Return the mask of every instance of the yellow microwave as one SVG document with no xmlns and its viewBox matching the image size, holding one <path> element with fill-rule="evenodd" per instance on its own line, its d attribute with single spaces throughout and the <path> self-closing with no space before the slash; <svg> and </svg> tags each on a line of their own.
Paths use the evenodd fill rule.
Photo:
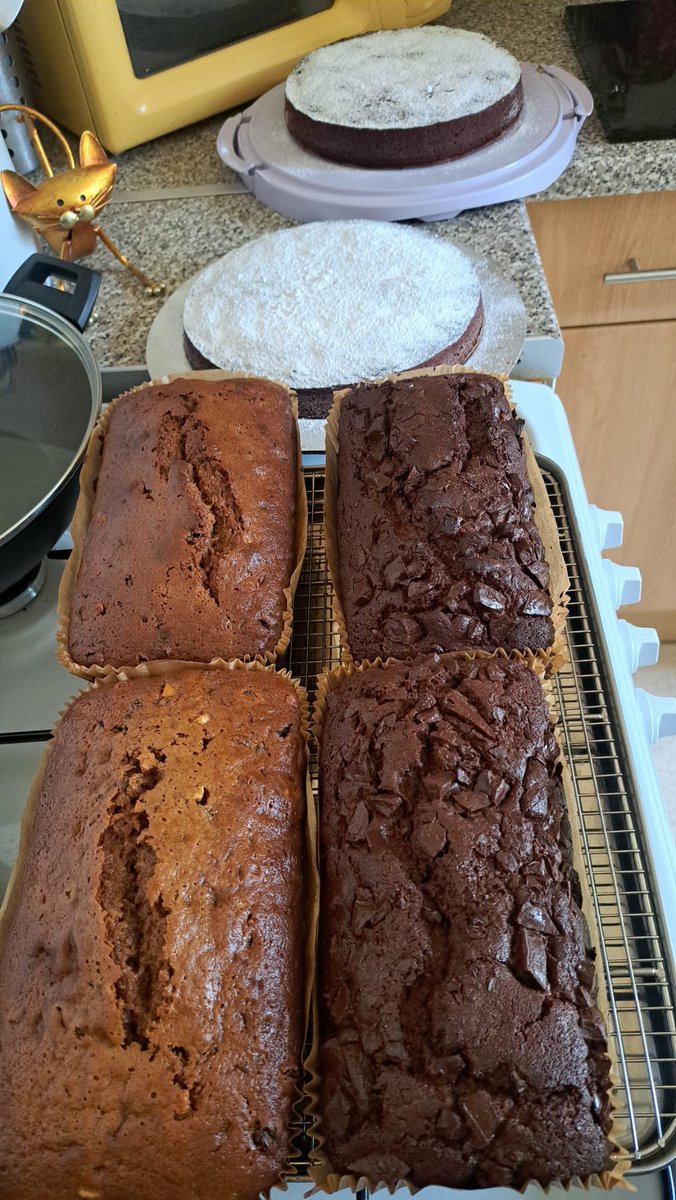
<svg viewBox="0 0 676 1200">
<path fill-rule="evenodd" d="M 25 58 L 35 107 L 75 133 L 90 128 L 108 151 L 116 153 L 252 99 L 285 78 L 298 60 L 317 46 L 381 28 L 398 28 L 425 23 L 448 10 L 451 0 L 25 0 L 15 27 Z"/>
</svg>

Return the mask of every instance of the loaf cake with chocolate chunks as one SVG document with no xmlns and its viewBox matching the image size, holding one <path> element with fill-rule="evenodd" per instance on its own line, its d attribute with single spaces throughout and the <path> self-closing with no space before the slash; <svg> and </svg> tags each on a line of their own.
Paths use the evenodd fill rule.
<svg viewBox="0 0 676 1200">
<path fill-rule="evenodd" d="M 355 659 L 408 658 L 420 653 L 478 649 L 545 650 L 552 645 L 554 634 L 548 567 L 543 542 L 534 517 L 534 497 L 517 420 L 498 376 L 463 372 L 407 376 L 358 386 L 342 395 L 339 412 L 335 529 L 338 563 L 331 563 L 346 624 L 350 652 Z"/>
<path fill-rule="evenodd" d="M 63 716 L 23 833 L 21 853 L 0 933 L 0 1196 L 20 1200 L 175 1200 L 182 1198 L 254 1200 L 276 1182 L 290 1152 L 289 1131 L 304 1034 L 303 993 L 303 857 L 305 818 L 305 756 L 297 691 L 290 680 L 269 670 L 190 671 L 98 687 L 77 698 Z"/>
<path fill-rule="evenodd" d="M 134 666 L 146 660 L 170 659 L 207 662 L 214 658 L 231 659 L 273 653 L 284 631 L 296 543 L 297 435 L 290 392 L 280 385 L 256 378 L 204 380 L 187 378 L 144 386 L 119 398 L 110 412 L 90 518 L 69 609 L 68 650 L 75 665 Z"/>
<path fill-rule="evenodd" d="M 330 1172 L 394 1186 L 400 1179 L 418 1187 L 516 1187 L 589 1177 L 612 1170 L 609 1062 L 604 1021 L 597 1005 L 595 958 L 583 912 L 554 732 L 541 683 L 528 666 L 511 660 L 433 657 L 355 672 L 327 693 L 320 746 L 320 846 L 322 901 L 320 924 L 319 1130 L 323 1139 L 320 1184 Z"/>
</svg>

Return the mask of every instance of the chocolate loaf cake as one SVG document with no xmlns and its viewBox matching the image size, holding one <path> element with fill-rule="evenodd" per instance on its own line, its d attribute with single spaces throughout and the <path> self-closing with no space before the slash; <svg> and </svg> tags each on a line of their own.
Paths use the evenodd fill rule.
<svg viewBox="0 0 676 1200">
<path fill-rule="evenodd" d="M 495 1187 L 569 1180 L 611 1170 L 609 1070 L 604 1022 L 596 1003 L 597 979 L 572 851 L 556 742 L 539 679 L 524 664 L 496 659 L 467 661 L 429 657 L 354 674 L 328 695 L 320 748 L 322 908 L 320 922 L 320 1112 L 326 1170 L 393 1185 L 402 1179 L 416 1186 Z"/>
<path fill-rule="evenodd" d="M 101 687 L 75 699 L 58 728 L 3 920 L 0 937 L 0 1195 L 8 1200 L 175 1200 L 182 1198 L 253 1200 L 276 1181 L 289 1153 L 289 1129 L 304 1032 L 303 995 L 303 851 L 305 758 L 296 690 L 287 678 L 263 671 L 188 672 Z"/>
<path fill-rule="evenodd" d="M 290 394 L 284 387 L 258 379 L 208 381 L 185 379 L 145 387 L 121 398 L 109 417 L 92 511 L 70 607 L 68 650 L 76 665 L 135 665 L 145 660 L 166 659 L 208 661 L 216 657 L 227 659 L 273 652 L 283 632 L 286 596 L 294 566 L 297 469 L 297 439 Z"/>
<path fill-rule="evenodd" d="M 412 657 L 419 653 L 477 649 L 546 649 L 553 641 L 552 601 L 547 591 L 549 576 L 543 543 L 534 520 L 534 498 L 519 433 L 519 422 L 510 409 L 503 385 L 495 376 L 462 372 L 400 379 L 358 386 L 345 394 L 340 404 L 336 520 L 339 594 L 346 621 L 350 651 L 355 658 Z"/>
<path fill-rule="evenodd" d="M 300 417 L 326 416 L 334 389 L 416 366 L 466 362 L 478 343 L 483 326 L 484 314 L 480 283 L 473 262 L 461 249 L 435 235 L 387 222 L 351 220 L 315 222 L 267 234 L 234 250 L 208 266 L 195 281 L 184 304 L 184 347 L 190 364 L 197 369 L 213 366 L 281 381 L 298 392 Z"/>
<path fill-rule="evenodd" d="M 521 112 L 523 97 L 520 65 L 514 57 L 481 34 L 437 25 L 416 28 L 379 31 L 320 47 L 302 59 L 287 79 L 285 90 L 285 120 L 290 133 L 306 150 L 335 161 L 370 168 L 403 168 L 428 165 L 461 157 L 497 139 L 515 122 Z"/>
</svg>

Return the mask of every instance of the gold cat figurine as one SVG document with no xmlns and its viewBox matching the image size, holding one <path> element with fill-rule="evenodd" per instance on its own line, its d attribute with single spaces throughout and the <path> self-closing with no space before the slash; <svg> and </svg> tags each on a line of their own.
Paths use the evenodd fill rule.
<svg viewBox="0 0 676 1200">
<path fill-rule="evenodd" d="M 36 186 L 14 171 L 4 170 L 1 174 L 2 188 L 12 211 L 31 225 L 64 260 L 71 260 L 93 252 L 98 238 L 128 270 L 141 280 L 150 295 L 159 295 L 164 289 L 164 285 L 154 283 L 127 259 L 104 232 L 95 220 L 110 199 L 118 166 L 110 162 L 94 134 L 86 130 L 81 137 L 79 147 L 79 166 L 75 166 L 73 156 L 66 141 L 51 121 L 26 106 L 2 105 L 0 111 L 11 108 L 44 121 L 59 138 L 66 151 L 70 167 L 54 175 L 32 123 L 26 122 L 42 164 L 49 177 Z"/>
</svg>

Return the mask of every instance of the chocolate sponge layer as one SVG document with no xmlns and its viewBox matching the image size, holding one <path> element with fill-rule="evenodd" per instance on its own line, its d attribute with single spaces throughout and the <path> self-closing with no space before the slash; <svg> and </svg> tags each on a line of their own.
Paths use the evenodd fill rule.
<svg viewBox="0 0 676 1200">
<path fill-rule="evenodd" d="M 423 363 L 412 363 L 410 368 L 460 364 L 467 362 L 479 342 L 484 322 L 484 309 L 483 302 L 480 298 L 477 308 L 466 329 L 458 339 L 440 350 L 431 358 Z M 306 419 L 325 419 L 333 402 L 334 390 L 345 388 L 346 384 L 336 382 L 333 387 L 301 388 L 296 389 L 299 417 Z M 210 362 L 193 344 L 184 331 L 183 343 L 186 356 L 192 368 L 198 371 L 214 368 L 218 365 Z"/>
<path fill-rule="evenodd" d="M 298 110 L 287 98 L 285 102 L 285 119 L 288 130 L 299 143 L 311 152 L 334 161 L 370 168 L 393 169 L 429 165 L 461 157 L 495 140 L 517 120 L 523 106 L 523 88 L 520 80 L 507 95 L 481 111 L 448 121 L 417 127 L 389 129 L 360 128 L 319 121 Z"/>
</svg>

